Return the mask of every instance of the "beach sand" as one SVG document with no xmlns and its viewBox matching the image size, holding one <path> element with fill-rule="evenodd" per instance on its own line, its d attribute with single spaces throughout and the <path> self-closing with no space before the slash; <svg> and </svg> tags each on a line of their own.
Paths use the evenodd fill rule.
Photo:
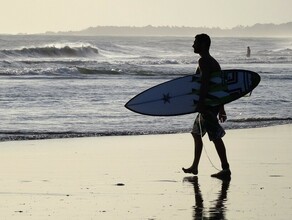
<svg viewBox="0 0 292 220">
<path fill-rule="evenodd" d="M 181 168 L 190 166 L 193 158 L 193 141 L 190 134 L 153 135 L 65 139 L 0 142 L 0 219 L 125 219 L 204 219 L 233 219 L 290 219 L 292 214 L 292 149 L 291 144 L 292 124 L 272 127 L 249 129 L 227 130 L 227 134 L 224 138 L 232 172 L 232 181 L 223 181 L 209 176 L 217 171 L 208 160 L 207 154 L 217 168 L 221 166 L 212 143 L 204 136 L 204 142 L 207 153 L 203 152 L 199 168 L 199 175 L 195 177 L 183 173 Z"/>
</svg>

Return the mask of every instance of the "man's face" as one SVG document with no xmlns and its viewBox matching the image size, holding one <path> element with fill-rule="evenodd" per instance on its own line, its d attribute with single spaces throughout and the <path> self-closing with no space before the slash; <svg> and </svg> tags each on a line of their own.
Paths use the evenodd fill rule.
<svg viewBox="0 0 292 220">
<path fill-rule="evenodd" d="M 194 49 L 194 53 L 200 53 L 200 46 L 197 40 L 195 40 L 193 46 L 192 46 Z"/>
</svg>

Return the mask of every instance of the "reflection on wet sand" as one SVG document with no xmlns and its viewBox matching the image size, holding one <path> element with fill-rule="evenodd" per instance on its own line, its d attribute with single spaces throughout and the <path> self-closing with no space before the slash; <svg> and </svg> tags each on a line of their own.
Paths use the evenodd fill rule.
<svg viewBox="0 0 292 220">
<path fill-rule="evenodd" d="M 211 219 L 222 220 L 226 219 L 225 217 L 225 213 L 227 209 L 226 207 L 227 197 L 227 193 L 231 179 L 227 179 L 221 180 L 222 182 L 221 189 L 218 193 L 218 198 L 210 203 L 212 203 L 212 206 L 211 206 L 208 211 L 204 206 L 204 202 L 197 176 L 193 176 L 191 177 L 186 177 L 182 180 L 185 182 L 188 182 L 192 184 L 194 188 L 195 200 L 195 206 L 193 206 L 193 218 L 194 220 Z"/>
</svg>

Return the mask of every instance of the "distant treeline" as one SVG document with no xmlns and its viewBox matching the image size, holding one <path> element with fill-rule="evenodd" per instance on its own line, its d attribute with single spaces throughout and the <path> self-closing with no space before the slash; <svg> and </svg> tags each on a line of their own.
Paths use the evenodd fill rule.
<svg viewBox="0 0 292 220">
<path fill-rule="evenodd" d="M 156 27 L 151 25 L 143 27 L 119 26 L 103 26 L 91 27 L 84 30 L 79 31 L 59 32 L 47 32 L 44 34 L 57 35 L 75 35 L 98 36 L 102 35 L 117 36 L 193 36 L 199 33 L 207 33 L 212 36 L 233 37 L 292 37 L 292 22 L 281 24 L 278 25 L 274 24 L 256 24 L 252 26 L 239 26 L 229 29 L 214 28 L 202 27 L 192 27 L 164 26 L 160 26 Z"/>
</svg>

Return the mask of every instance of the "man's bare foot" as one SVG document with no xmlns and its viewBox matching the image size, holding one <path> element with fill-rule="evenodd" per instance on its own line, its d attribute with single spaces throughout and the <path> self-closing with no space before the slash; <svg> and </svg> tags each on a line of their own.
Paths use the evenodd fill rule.
<svg viewBox="0 0 292 220">
<path fill-rule="evenodd" d="M 192 167 L 186 169 L 184 168 L 181 169 L 185 172 L 183 173 L 191 173 L 195 175 L 199 174 L 198 173 L 198 170 Z"/>
<path fill-rule="evenodd" d="M 211 177 L 213 177 L 223 180 L 231 179 L 231 173 L 230 169 L 225 169 L 223 170 L 222 170 L 219 172 L 215 174 L 212 174 Z"/>
</svg>

